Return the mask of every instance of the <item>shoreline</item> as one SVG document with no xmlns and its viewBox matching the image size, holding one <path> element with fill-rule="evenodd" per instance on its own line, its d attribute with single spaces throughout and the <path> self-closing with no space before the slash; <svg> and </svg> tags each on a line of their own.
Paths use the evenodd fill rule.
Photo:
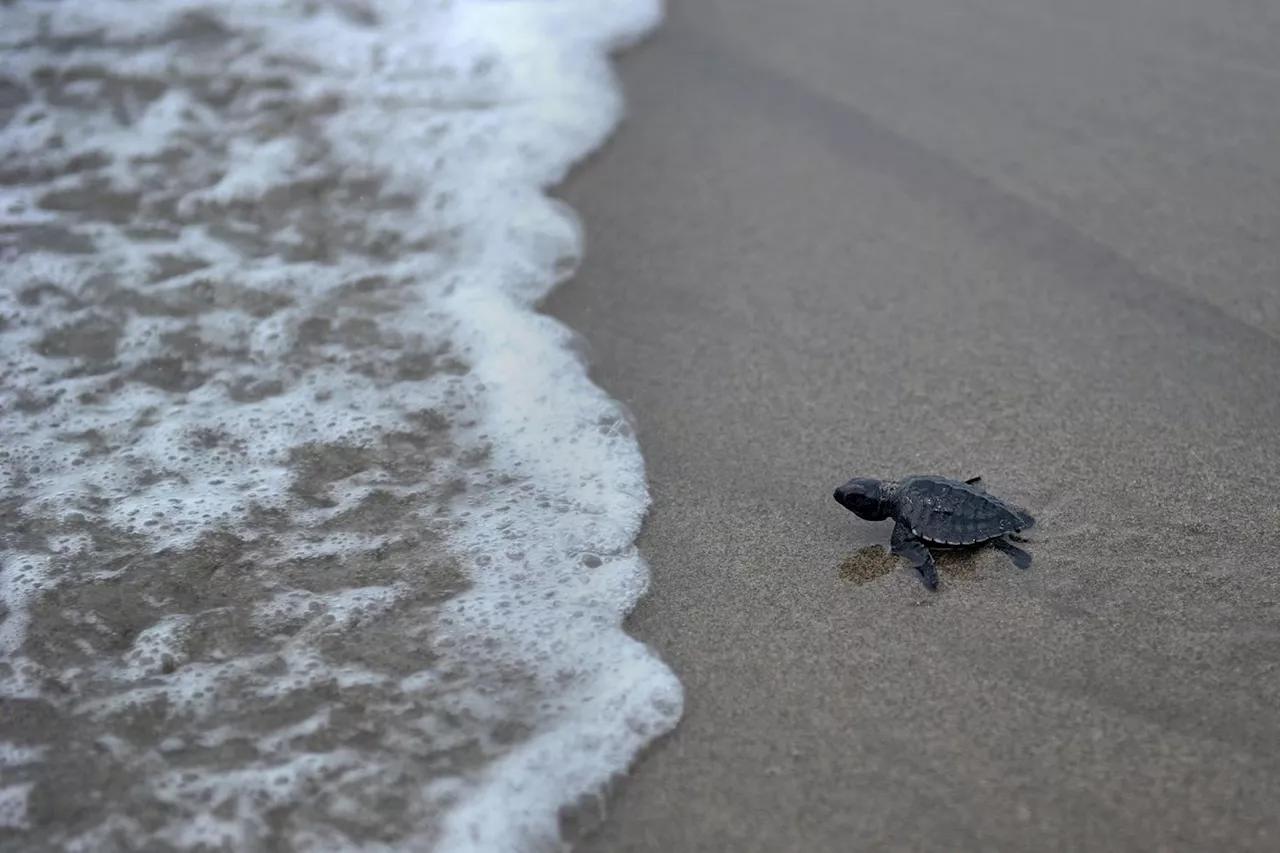
<svg viewBox="0 0 1280 853">
<path fill-rule="evenodd" d="M 1221 156 L 1181 182 L 1131 171 L 1100 201 L 1106 143 L 1144 132 L 1142 115 L 1118 130 L 1080 103 L 1103 97 L 1089 65 L 1129 86 L 1132 62 L 1099 35 L 1126 31 L 1128 10 L 1099 11 L 1063 36 L 1082 56 L 1066 69 L 1031 64 L 1053 29 L 1004 4 L 949 21 L 941 54 L 938 3 L 916 2 L 900 17 L 807 0 L 788 17 L 757 2 L 728 17 L 711 4 L 673 5 L 661 29 L 617 58 L 629 112 L 618 133 L 557 190 L 584 220 L 587 250 L 581 270 L 550 297 L 545 309 L 588 339 L 594 380 L 635 414 L 653 502 L 639 541 L 653 580 L 626 627 L 675 671 L 685 689 L 685 717 L 643 752 L 582 850 L 1108 849 L 1269 849 L 1280 828 L 1264 793 L 1280 786 L 1280 726 L 1268 714 L 1280 691 L 1265 662 L 1274 656 L 1280 581 L 1258 567 L 1280 563 L 1280 516 L 1267 499 L 1280 471 L 1275 435 L 1280 354 L 1247 229 L 1239 225 L 1256 198 L 1188 195 L 1189 185 L 1234 186 L 1253 163 Z M 888 543 L 888 527 L 857 521 L 830 500 L 830 489 L 851 475 L 899 476 L 910 471 L 972 477 L 1038 516 L 1027 573 L 994 552 L 942 566 L 941 592 L 931 596 L 900 566 L 858 585 L 841 576 L 847 559 Z M 1180 132 L 1147 139 L 1153 164 L 1219 148 L 1202 111 L 1160 115 Z M 1179 232 L 1173 213 L 1146 207 L 1159 193 L 1227 224 L 1211 233 Z M 1204 92 L 1226 80 L 1241 27 L 1209 21 L 1222 37 Z M 995 23 L 1022 40 L 1004 52 L 979 50 Z M 1037 117 L 1058 108 L 1078 131 L 1047 136 Z M 1214 246 L 1216 266 L 1169 251 L 1180 242 Z M 984 117 L 979 127 L 929 122 L 939 109 Z M 1267 118 L 1222 107 L 1239 126 L 1261 130 Z M 955 81 L 1008 80 L 988 97 Z M 1157 27 L 1144 47 L 1154 52 L 1171 31 Z M 999 151 L 1007 162 L 985 163 L 973 151 Z M 1169 44 L 1169 73 L 1184 68 Z"/>
</svg>

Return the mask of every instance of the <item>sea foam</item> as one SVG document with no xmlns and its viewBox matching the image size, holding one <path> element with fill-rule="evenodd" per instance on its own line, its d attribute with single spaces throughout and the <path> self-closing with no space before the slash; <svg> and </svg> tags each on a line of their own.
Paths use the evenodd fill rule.
<svg viewBox="0 0 1280 853">
<path fill-rule="evenodd" d="M 575 268 L 584 246 L 580 222 L 544 191 L 608 137 L 624 108 L 607 55 L 648 33 L 662 17 L 657 0 L 436 1 L 61 0 L 0 9 L 0 46 L 10 60 L 0 86 L 0 418 L 4 480 L 0 500 L 0 690 L 17 714 L 6 726 L 0 787 L 0 830 L 34 849 L 543 850 L 561 845 L 566 807 L 598 793 L 681 714 L 681 689 L 670 670 L 620 629 L 649 577 L 633 544 L 649 500 L 630 416 L 590 380 L 570 331 L 535 308 Z"/>
</svg>

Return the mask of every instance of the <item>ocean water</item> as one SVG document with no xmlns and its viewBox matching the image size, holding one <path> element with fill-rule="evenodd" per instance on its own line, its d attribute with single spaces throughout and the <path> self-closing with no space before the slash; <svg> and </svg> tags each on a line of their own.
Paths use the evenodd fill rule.
<svg viewBox="0 0 1280 853">
<path fill-rule="evenodd" d="M 538 851 L 559 848 L 595 816 L 600 791 L 681 714 L 681 686 L 663 663 L 620 629 L 649 578 L 633 544 L 648 504 L 644 468 L 627 411 L 591 382 L 575 336 L 535 306 L 576 268 L 585 243 L 575 214 L 545 193 L 613 131 L 625 107 L 607 58 L 660 23 L 659 0 L 19 0 L 0 9 L 0 493 L 0 850 Z"/>
</svg>

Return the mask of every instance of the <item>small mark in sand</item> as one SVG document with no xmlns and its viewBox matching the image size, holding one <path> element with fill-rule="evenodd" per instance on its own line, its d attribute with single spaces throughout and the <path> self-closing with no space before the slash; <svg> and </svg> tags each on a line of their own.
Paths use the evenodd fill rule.
<svg viewBox="0 0 1280 853">
<path fill-rule="evenodd" d="M 946 549 L 937 549 L 933 550 L 935 561 L 939 571 L 947 576 L 952 580 L 974 580 L 978 579 L 977 568 L 977 562 L 981 553 L 976 549 L 968 548 L 957 548 L 956 550 Z"/>
<path fill-rule="evenodd" d="M 839 568 L 840 578 L 860 584 L 864 584 L 890 573 L 900 568 L 899 561 L 880 545 L 872 545 L 863 548 L 841 561 Z"/>
<path fill-rule="evenodd" d="M 838 568 L 841 579 L 859 584 L 865 584 L 905 567 L 905 562 L 893 556 L 882 545 L 870 545 L 859 550 L 841 561 Z M 977 578 L 975 552 L 968 550 L 954 550 L 938 548 L 932 551 L 939 571 L 956 580 L 971 580 Z"/>
</svg>

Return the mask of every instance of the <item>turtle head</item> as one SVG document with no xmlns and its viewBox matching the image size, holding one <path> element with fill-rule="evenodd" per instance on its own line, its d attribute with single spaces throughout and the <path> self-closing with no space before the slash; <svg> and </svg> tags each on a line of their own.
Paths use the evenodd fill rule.
<svg viewBox="0 0 1280 853">
<path fill-rule="evenodd" d="M 891 484 L 872 478 L 859 477 L 852 479 L 834 490 L 834 498 L 839 504 L 864 520 L 879 521 L 889 518 L 893 511 L 893 492 Z"/>
</svg>

